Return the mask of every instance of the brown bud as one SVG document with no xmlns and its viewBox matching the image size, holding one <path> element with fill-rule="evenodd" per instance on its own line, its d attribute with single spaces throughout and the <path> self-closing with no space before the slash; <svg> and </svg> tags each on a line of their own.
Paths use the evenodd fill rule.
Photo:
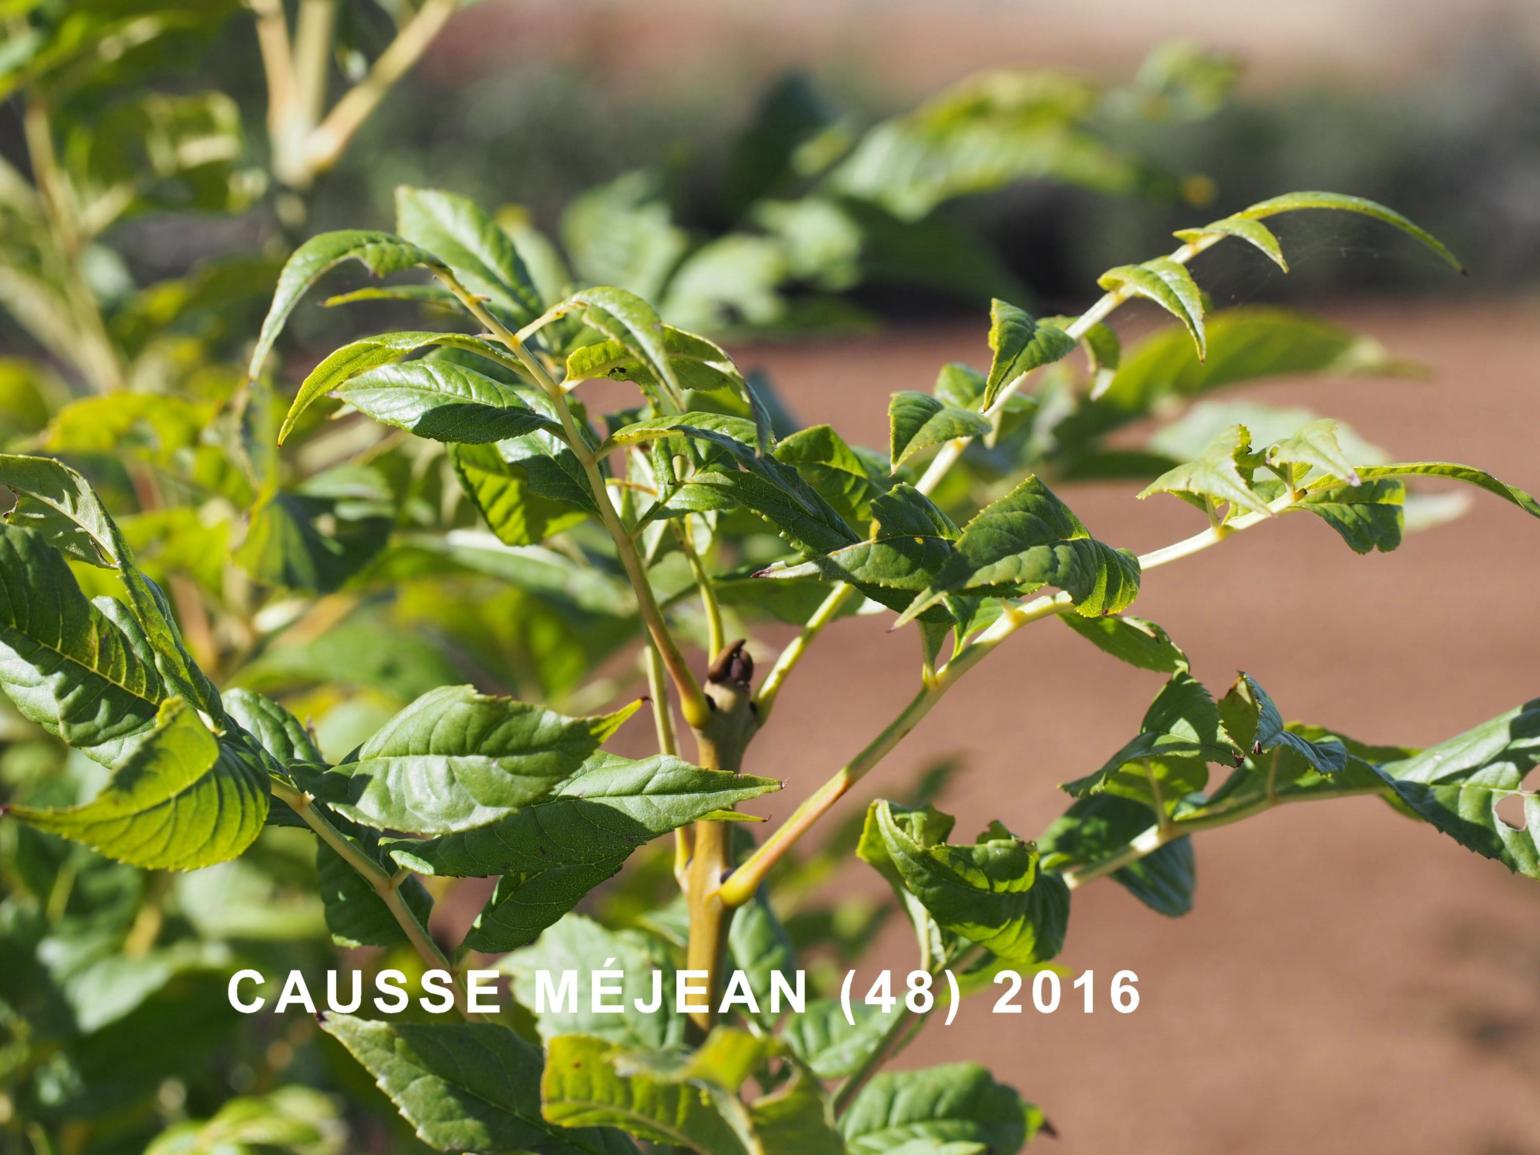
<svg viewBox="0 0 1540 1155">
<path fill-rule="evenodd" d="M 752 658 L 745 649 L 746 640 L 740 639 L 733 642 L 717 657 L 708 670 L 707 678 L 710 683 L 748 687 L 752 681 L 754 667 Z"/>
</svg>

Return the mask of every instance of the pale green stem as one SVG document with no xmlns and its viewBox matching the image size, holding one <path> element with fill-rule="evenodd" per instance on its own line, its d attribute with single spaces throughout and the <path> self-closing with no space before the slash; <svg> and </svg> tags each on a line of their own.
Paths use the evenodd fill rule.
<svg viewBox="0 0 1540 1155">
<path fill-rule="evenodd" d="M 312 796 L 274 778 L 271 783 L 272 794 L 290 807 L 295 813 L 319 838 L 368 883 L 398 924 L 414 949 L 427 967 L 453 973 L 452 965 L 407 904 L 394 875 L 383 868 L 333 825 L 315 805 Z M 462 988 L 457 982 L 454 986 L 456 1005 L 466 1015 Z"/>
<path fill-rule="evenodd" d="M 58 242 L 59 272 L 73 318 L 80 329 L 78 346 L 52 350 L 76 365 L 102 393 L 120 390 L 125 384 L 122 364 L 107 329 L 100 306 L 80 267 L 80 256 L 88 239 L 82 232 L 75 195 L 56 153 L 49 111 L 41 96 L 29 94 L 22 114 L 24 138 L 49 229 Z"/>
<path fill-rule="evenodd" d="M 1265 796 L 1243 806 L 1165 824 L 1151 826 L 1131 841 L 1117 854 L 1096 864 L 1062 874 L 1063 880 L 1070 889 L 1076 889 L 1094 880 L 1114 873 L 1140 860 L 1179 838 L 1227 825 L 1264 812 L 1275 807 L 1294 803 L 1389 793 L 1389 787 L 1373 786 L 1359 786 L 1295 795 Z"/>
<path fill-rule="evenodd" d="M 937 674 L 873 740 L 799 806 L 790 817 L 721 885 L 720 896 L 729 908 L 747 902 L 778 860 L 863 777 L 908 735 L 960 678 L 1015 630 L 1044 617 L 1056 615 L 1072 608 L 1070 595 L 1064 593 L 1041 597 L 1021 607 L 1008 607 L 1002 617 L 953 657 Z"/>
<path fill-rule="evenodd" d="M 831 591 L 802 628 L 796 638 L 784 648 L 765 677 L 755 700 L 762 725 L 768 717 L 787 678 L 825 627 L 836 618 L 856 592 L 853 586 L 840 582 Z"/>
<path fill-rule="evenodd" d="M 561 388 L 541 362 L 528 349 L 522 340 L 493 316 L 447 269 L 438 269 L 435 273 L 469 312 L 512 353 L 550 399 L 562 424 L 565 438 L 584 471 L 601 520 L 612 539 L 620 561 L 637 599 L 642 619 L 679 693 L 681 712 L 693 730 L 705 726 L 712 711 L 683 654 L 669 630 L 631 536 L 615 509 L 596 457 L 583 435 Z"/>
<path fill-rule="evenodd" d="M 309 136 L 305 159 L 312 176 L 332 168 L 349 142 L 390 90 L 423 54 L 456 10 L 458 0 L 425 0 L 422 5 L 400 30 L 395 38 L 376 60 L 364 78 L 344 95 Z"/>
<path fill-rule="evenodd" d="M 708 629 L 708 657 L 714 661 L 723 650 L 726 644 L 721 610 L 713 581 L 695 547 L 691 536 L 688 517 L 676 524 L 676 534 L 681 548 L 699 592 Z"/>
</svg>

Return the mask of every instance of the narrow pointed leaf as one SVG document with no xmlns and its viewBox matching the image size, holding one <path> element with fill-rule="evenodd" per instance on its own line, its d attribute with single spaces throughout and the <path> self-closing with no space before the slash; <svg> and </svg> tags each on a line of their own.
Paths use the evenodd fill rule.
<svg viewBox="0 0 1540 1155">
<path fill-rule="evenodd" d="M 398 362 L 424 349 L 439 347 L 455 349 L 474 354 L 511 372 L 524 372 L 504 349 L 482 338 L 451 332 L 419 331 L 400 331 L 372 336 L 355 341 L 336 350 L 316 365 L 301 384 L 279 430 L 277 440 L 281 444 L 286 440 L 305 411 L 324 395 L 340 388 L 357 375 Z"/>
<path fill-rule="evenodd" d="M 1506 484 L 1484 471 L 1474 467 L 1449 462 L 1404 462 L 1361 467 L 1358 471 L 1361 478 L 1371 480 L 1379 478 L 1436 477 L 1459 481 L 1473 485 L 1505 500 L 1533 516 L 1540 517 L 1540 503 L 1526 491 Z"/>
<path fill-rule="evenodd" d="M 585 321 L 605 337 L 618 342 L 647 367 L 658 384 L 659 390 L 676 411 L 685 409 L 681 384 L 674 369 L 663 324 L 652 306 L 640 297 L 624 289 L 603 286 L 579 291 L 568 298 L 568 308 L 581 308 Z"/>
<path fill-rule="evenodd" d="M 1103 274 L 1097 282 L 1101 288 L 1149 300 L 1173 315 L 1184 325 L 1193 341 L 1200 361 L 1206 357 L 1205 312 L 1202 293 L 1184 266 L 1165 256 L 1137 265 L 1119 266 Z"/>
<path fill-rule="evenodd" d="M 1090 618 L 1077 615 L 1060 615 L 1060 620 L 1073 631 L 1115 658 L 1142 669 L 1173 675 L 1189 668 L 1187 656 L 1157 623 L 1123 613 Z"/>
<path fill-rule="evenodd" d="M 416 360 L 379 367 L 354 376 L 333 392 L 340 399 L 371 418 L 433 440 L 467 444 L 481 444 L 519 437 L 537 430 L 560 434 L 560 424 L 528 407 L 514 388 L 465 366 L 441 360 Z"/>
<path fill-rule="evenodd" d="M 281 330 L 301 298 L 324 274 L 345 261 L 360 261 L 376 278 L 413 267 L 442 268 L 442 264 L 432 253 L 389 233 L 363 230 L 344 230 L 320 234 L 303 243 L 289 258 L 280 274 L 271 306 L 261 328 L 248 368 L 248 374 L 253 377 L 259 374 Z"/>
<path fill-rule="evenodd" d="M 1352 213 L 1369 217 L 1390 225 L 1413 237 L 1431 250 L 1457 271 L 1464 272 L 1464 267 L 1448 248 L 1434 236 L 1401 214 L 1381 204 L 1365 198 L 1343 194 L 1315 191 L 1301 191 L 1281 195 L 1255 204 L 1234 215 L 1244 220 L 1260 220 L 1284 213 L 1309 210 L 1326 210 Z"/>
<path fill-rule="evenodd" d="M 1214 221 L 1202 227 L 1179 230 L 1173 235 L 1189 243 L 1212 236 L 1233 237 L 1246 241 L 1263 253 L 1285 273 L 1290 271 L 1280 243 L 1275 234 L 1258 220 L 1241 216 L 1231 216 Z"/>
<path fill-rule="evenodd" d="M 542 310 L 541 298 L 515 245 L 494 219 L 468 198 L 440 190 L 401 186 L 395 190 L 396 230 L 403 239 L 431 252 L 447 264 L 464 286 L 487 301 L 492 308 L 518 327 L 534 319 Z"/>
</svg>

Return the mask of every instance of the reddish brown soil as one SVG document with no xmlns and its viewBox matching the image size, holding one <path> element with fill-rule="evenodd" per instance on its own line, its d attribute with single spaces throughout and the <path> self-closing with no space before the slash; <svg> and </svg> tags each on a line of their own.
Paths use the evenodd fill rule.
<svg viewBox="0 0 1540 1155">
<path fill-rule="evenodd" d="M 1291 808 L 1202 836 L 1196 912 L 1180 921 L 1157 917 L 1112 883 L 1077 892 L 1064 963 L 1075 968 L 1137 970 L 1144 1002 L 1134 1015 L 992 1018 L 985 1002 L 971 1003 L 953 1028 L 932 1027 L 903 1063 L 973 1058 L 989 1064 L 1050 1112 L 1066 1155 L 1402 1152 L 1483 1155 L 1540 1153 L 1540 889 L 1369 799 Z M 1317 720 L 1370 740 L 1428 744 L 1540 693 L 1539 525 L 1498 500 L 1482 499 L 1463 521 L 1411 537 L 1397 554 L 1359 558 L 1314 519 L 1282 518 L 1151 576 L 1139 606 L 1187 647 L 1200 678 L 1222 685 L 1241 667 L 1257 674 L 1290 716 Z M 970 832 L 993 817 L 1031 835 L 1063 807 L 1054 785 L 1096 765 L 1131 734 L 1159 679 L 1105 659 L 1050 620 L 1017 637 L 936 711 L 846 807 L 901 784 L 937 755 L 961 753 L 969 764 L 944 801 Z M 1320 381 L 1268 384 L 1250 395 L 1339 416 L 1404 459 L 1436 457 L 1482 464 L 1512 483 L 1540 492 L 1540 371 L 1535 362 L 1536 307 L 1391 306 L 1338 310 L 1338 315 L 1436 370 L 1432 382 Z M 913 691 L 914 640 L 866 620 L 840 624 L 790 685 L 750 769 L 790 778 L 792 797 L 836 769 Z M 808 349 L 755 351 L 805 420 L 828 420 L 868 444 L 882 444 L 886 393 L 925 386 L 943 359 L 983 359 L 981 331 L 929 330 Z M 1144 550 L 1196 531 L 1191 510 L 1172 500 L 1137 504 L 1126 486 L 1075 489 L 1071 501 L 1099 537 Z M 899 933 L 884 936 L 881 962 L 907 968 L 913 950 Z"/>
</svg>

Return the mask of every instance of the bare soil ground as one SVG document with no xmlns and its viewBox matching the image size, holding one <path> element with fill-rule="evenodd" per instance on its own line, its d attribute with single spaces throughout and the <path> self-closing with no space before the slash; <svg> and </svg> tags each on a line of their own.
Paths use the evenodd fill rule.
<svg viewBox="0 0 1540 1155">
<path fill-rule="evenodd" d="M 1065 1155 L 1245 1153 L 1519 1155 L 1540 1150 L 1540 889 L 1369 799 L 1284 809 L 1200 839 L 1198 909 L 1184 920 L 1161 919 L 1111 883 L 1076 893 L 1064 963 L 1076 969 L 1136 970 L 1144 999 L 1137 1013 L 993 1018 L 985 1000 L 969 1004 L 953 1028 L 933 1027 L 903 1059 L 909 1066 L 970 1057 L 987 1063 L 1047 1109 Z M 1138 606 L 1189 649 L 1198 677 L 1221 686 L 1241 667 L 1257 674 L 1290 716 L 1316 720 L 1369 740 L 1428 744 L 1540 693 L 1540 525 L 1498 500 L 1481 500 L 1464 520 L 1410 538 L 1396 554 L 1358 558 L 1315 519 L 1282 518 L 1151 576 Z M 1018 637 L 931 715 L 847 806 L 892 792 L 937 755 L 961 754 L 969 765 L 943 801 L 969 833 L 993 817 L 1030 836 L 1063 808 L 1056 784 L 1097 765 L 1132 733 L 1159 680 L 1108 660 L 1050 621 Z M 1540 308 L 1531 303 L 1452 309 L 1444 304 L 1358 306 L 1333 312 L 1435 370 L 1431 382 L 1284 381 L 1254 389 L 1250 396 L 1339 416 L 1402 459 L 1439 458 L 1481 464 L 1517 486 L 1540 492 L 1540 377 L 1534 340 Z M 840 766 L 913 692 L 914 641 L 865 620 L 839 624 L 789 686 L 749 769 L 792 779 L 791 798 Z M 984 360 L 982 328 L 923 330 L 818 347 L 753 350 L 804 419 L 829 421 L 868 444 L 883 444 L 886 394 L 926 386 L 944 359 Z M 1193 511 L 1173 500 L 1138 504 L 1127 486 L 1075 488 L 1070 500 L 1097 535 L 1145 550 L 1195 531 Z M 881 962 L 908 968 L 913 947 L 898 932 L 884 937 Z"/>
</svg>

